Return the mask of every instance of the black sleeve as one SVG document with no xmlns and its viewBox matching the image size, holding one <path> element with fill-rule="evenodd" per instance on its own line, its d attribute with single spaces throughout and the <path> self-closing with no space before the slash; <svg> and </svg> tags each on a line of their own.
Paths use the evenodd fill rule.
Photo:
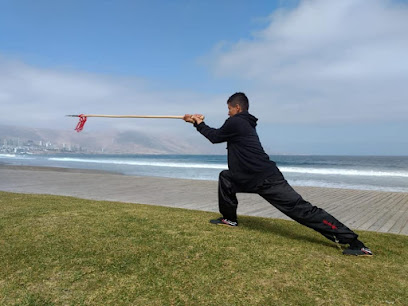
<svg viewBox="0 0 408 306">
<path fill-rule="evenodd" d="M 199 132 L 204 136 L 212 143 L 220 143 L 225 142 L 229 140 L 236 135 L 237 135 L 237 129 L 236 129 L 234 120 L 230 120 L 233 118 L 228 118 L 225 122 L 222 127 L 218 129 L 212 128 L 208 126 L 203 122 L 199 124 L 194 124 L 198 132 Z"/>
</svg>

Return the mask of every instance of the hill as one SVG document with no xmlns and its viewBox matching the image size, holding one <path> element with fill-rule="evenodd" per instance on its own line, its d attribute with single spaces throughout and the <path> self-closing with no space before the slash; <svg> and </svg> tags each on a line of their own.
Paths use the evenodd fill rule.
<svg viewBox="0 0 408 306">
<path fill-rule="evenodd" d="M 84 131 L 78 134 L 72 130 L 63 130 L 0 125 L 0 146 L 7 146 L 11 149 L 18 147 L 23 147 L 27 150 L 35 151 L 66 152 L 101 153 L 120 154 L 225 154 L 225 145 L 223 148 L 211 146 L 203 137 L 187 138 L 172 134 L 170 135 L 164 133 L 158 134 L 156 133 L 130 130 L 122 131 L 112 130 L 97 132 L 90 132 Z"/>
</svg>

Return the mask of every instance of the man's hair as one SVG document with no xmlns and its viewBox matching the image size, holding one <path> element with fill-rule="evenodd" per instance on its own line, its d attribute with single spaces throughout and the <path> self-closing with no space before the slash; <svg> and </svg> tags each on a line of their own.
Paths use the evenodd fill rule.
<svg viewBox="0 0 408 306">
<path fill-rule="evenodd" d="M 229 98 L 227 102 L 227 104 L 232 105 L 230 106 L 236 107 L 237 105 L 241 105 L 240 106 L 243 111 L 248 111 L 249 107 L 249 101 L 247 97 L 244 93 L 240 92 L 236 92 L 238 93 L 235 93 L 231 96 Z"/>
</svg>

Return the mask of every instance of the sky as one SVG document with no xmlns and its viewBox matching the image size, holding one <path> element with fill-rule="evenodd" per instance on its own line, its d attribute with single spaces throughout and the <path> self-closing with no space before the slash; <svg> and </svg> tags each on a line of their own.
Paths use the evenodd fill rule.
<svg viewBox="0 0 408 306">
<path fill-rule="evenodd" d="M 250 113 L 259 118 L 257 130 L 265 150 L 270 154 L 367 155 L 408 155 L 408 0 L 312 0 L 246 1 L 242 0 L 102 1 L 0 0 L 0 124 L 69 130 L 75 127 L 77 119 L 64 117 L 68 114 L 181 115 L 200 112 L 206 116 L 206 124 L 219 128 L 227 118 L 227 98 L 235 92 L 245 92 L 250 100 Z M 93 119 L 88 120 L 84 133 L 107 129 L 143 131 L 147 133 L 173 135 L 190 140 L 200 136 L 191 125 L 181 121 L 132 119 Z"/>
</svg>

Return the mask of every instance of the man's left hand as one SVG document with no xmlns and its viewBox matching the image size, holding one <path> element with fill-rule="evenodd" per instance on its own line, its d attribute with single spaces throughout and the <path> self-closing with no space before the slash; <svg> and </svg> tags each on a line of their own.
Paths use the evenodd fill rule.
<svg viewBox="0 0 408 306">
<path fill-rule="evenodd" d="M 185 114 L 183 118 L 183 120 L 190 123 L 194 123 L 194 120 L 192 118 L 193 115 L 189 114 Z"/>
</svg>

